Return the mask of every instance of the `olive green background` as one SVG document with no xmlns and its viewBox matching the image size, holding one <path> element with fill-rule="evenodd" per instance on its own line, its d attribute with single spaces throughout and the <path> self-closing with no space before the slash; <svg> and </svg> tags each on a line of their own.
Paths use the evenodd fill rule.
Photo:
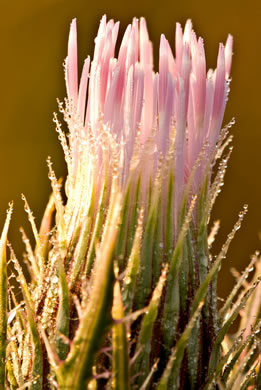
<svg viewBox="0 0 261 390">
<path fill-rule="evenodd" d="M 24 212 L 20 194 L 25 194 L 34 213 L 38 227 L 50 190 L 50 186 L 47 176 L 46 159 L 49 154 L 52 158 L 57 176 L 65 176 L 65 165 L 52 118 L 52 113 L 57 110 L 56 97 L 61 99 L 65 96 L 64 77 L 62 64 L 66 55 L 69 26 L 72 18 L 77 16 L 80 65 L 87 55 L 93 52 L 94 40 L 101 16 L 105 13 L 111 18 L 121 21 L 120 37 L 133 16 L 146 16 L 155 55 L 158 61 L 158 49 L 160 33 L 164 33 L 173 47 L 175 24 L 178 20 L 184 25 L 187 18 L 192 18 L 196 33 L 204 38 L 208 67 L 214 67 L 218 49 L 218 42 L 225 41 L 229 31 L 235 39 L 232 73 L 231 93 L 226 112 L 225 122 L 236 116 L 236 125 L 231 129 L 234 136 L 234 149 L 229 165 L 222 194 L 217 200 L 214 212 L 214 219 L 221 218 L 221 229 L 218 241 L 214 249 L 218 250 L 232 227 L 243 204 L 249 203 L 249 212 L 241 229 L 235 238 L 228 256 L 224 263 L 220 280 L 220 295 L 226 294 L 232 281 L 229 270 L 232 265 L 241 270 L 248 262 L 250 254 L 260 247 L 258 233 L 261 227 L 260 192 L 261 188 L 260 173 L 261 164 L 260 159 L 261 135 L 260 106 L 260 43 L 261 29 L 259 1 L 207 1 L 203 0 L 169 1 L 114 1 L 109 1 L 15 0 L 7 3 L 1 0 L 1 50 L 0 73 L 1 77 L 0 106 L 0 225 L 3 226 L 6 208 L 10 200 L 14 200 L 14 211 L 9 237 L 20 259 L 23 251 L 18 226 L 23 225 L 29 234 L 30 229 Z"/>
</svg>

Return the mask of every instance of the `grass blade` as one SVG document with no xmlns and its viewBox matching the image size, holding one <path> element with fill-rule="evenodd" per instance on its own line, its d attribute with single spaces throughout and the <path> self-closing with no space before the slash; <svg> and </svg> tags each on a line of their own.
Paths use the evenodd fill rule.
<svg viewBox="0 0 261 390">
<path fill-rule="evenodd" d="M 6 253 L 7 235 L 9 227 L 12 211 L 12 204 L 11 204 L 8 211 L 4 227 L 2 233 L 0 241 L 0 389 L 5 389 L 5 375 L 6 377 L 5 368 L 6 353 L 7 337 L 7 278 L 7 270 Z"/>
<path fill-rule="evenodd" d="M 112 371 L 112 390 L 130 390 L 129 373 L 129 354 L 127 337 L 126 328 L 126 324 L 120 320 L 122 320 L 124 316 L 124 313 L 119 282 L 117 280 L 114 287 L 114 295 L 112 313 L 113 318 L 115 321 L 112 331 L 113 360 Z"/>
</svg>

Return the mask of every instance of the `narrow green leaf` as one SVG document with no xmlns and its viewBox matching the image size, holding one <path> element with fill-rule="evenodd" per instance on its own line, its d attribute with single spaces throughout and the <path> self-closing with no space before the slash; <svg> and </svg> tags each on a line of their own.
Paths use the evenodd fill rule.
<svg viewBox="0 0 261 390">
<path fill-rule="evenodd" d="M 41 282 L 41 276 L 39 268 L 39 266 L 36 255 L 35 255 L 29 240 L 23 228 L 21 227 L 20 226 L 20 230 L 22 237 L 23 242 L 25 246 L 27 259 L 28 260 L 26 265 L 31 277 L 32 284 L 36 284 Z"/>
<path fill-rule="evenodd" d="M 137 222 L 138 224 L 139 212 L 139 207 L 140 193 L 141 181 L 141 177 L 139 176 L 136 183 L 133 187 L 135 187 L 131 190 L 135 193 L 131 196 L 133 196 L 133 201 L 132 199 L 130 203 L 132 206 L 129 222 L 128 230 L 127 247 L 127 251 L 126 255 L 129 256 L 131 252 L 133 244 L 133 241 L 135 237 Z"/>
<path fill-rule="evenodd" d="M 64 207 L 61 194 L 60 191 L 60 184 L 57 179 L 54 172 L 52 167 L 52 163 L 50 157 L 48 157 L 47 162 L 47 163 L 49 170 L 49 179 L 50 179 L 53 192 L 55 206 L 56 212 L 56 220 L 58 229 L 59 243 L 62 251 L 63 250 L 65 249 L 66 236 L 65 238 L 65 228 L 64 211 Z"/>
<path fill-rule="evenodd" d="M 253 340 L 260 331 L 261 327 L 261 322 L 260 320 L 256 327 L 254 328 L 252 333 L 243 341 L 243 336 L 245 329 L 242 330 L 240 334 L 235 340 L 232 346 L 226 354 L 220 360 L 215 370 L 208 378 L 206 384 L 202 390 L 210 390 L 212 386 L 212 382 L 222 376 L 222 383 L 226 382 L 231 372 L 238 360 L 240 356 L 243 351 Z"/>
<path fill-rule="evenodd" d="M 176 390 L 179 388 L 179 372 L 182 361 L 184 354 L 185 348 L 195 324 L 200 314 L 201 310 L 203 306 L 203 301 L 199 303 L 199 304 L 186 327 L 179 339 L 175 347 L 174 347 L 166 367 L 161 378 L 159 383 L 156 388 L 158 390 L 169 390 L 167 389 Z"/>
<path fill-rule="evenodd" d="M 243 206 L 243 211 L 239 213 L 239 218 L 237 222 L 235 224 L 230 234 L 229 234 L 225 243 L 222 247 L 220 252 L 203 282 L 201 284 L 196 294 L 192 308 L 192 312 L 194 312 L 198 306 L 200 301 L 202 301 L 207 293 L 209 284 L 215 275 L 219 268 L 222 260 L 225 258 L 226 254 L 233 239 L 237 230 L 240 228 L 242 221 L 247 211 L 247 206 Z"/>
<path fill-rule="evenodd" d="M 128 313 L 131 311 L 132 306 L 135 292 L 136 280 L 139 268 L 142 236 L 143 224 L 143 213 L 144 215 L 143 209 L 141 209 L 138 221 L 134 239 L 130 256 L 127 265 L 126 274 L 123 280 L 122 292 L 122 296 L 123 302 L 125 308 L 125 312 Z"/>
<path fill-rule="evenodd" d="M 37 326 L 34 318 L 35 316 L 32 309 L 31 305 L 28 300 L 27 295 L 22 285 L 22 289 L 25 302 L 29 325 L 31 334 L 32 346 L 33 352 L 32 357 L 31 382 L 30 387 L 29 385 L 30 390 L 42 390 L 43 378 L 43 354 L 41 342 L 40 337 L 38 333 Z"/>
<path fill-rule="evenodd" d="M 17 259 L 13 249 L 11 245 L 9 243 L 9 247 L 11 255 L 11 260 L 13 261 L 15 270 L 17 271 L 18 275 L 18 281 L 22 290 L 24 296 L 26 296 L 27 301 L 32 311 L 35 309 L 33 309 L 34 307 L 33 302 L 28 285 L 23 272 L 22 268 L 19 263 Z"/>
<path fill-rule="evenodd" d="M 146 225 L 145 223 L 144 232 L 141 252 L 140 261 L 140 265 L 137 283 L 135 299 L 135 308 L 139 309 L 145 306 L 147 298 L 148 298 L 151 292 L 152 282 L 152 274 L 153 244 L 152 237 L 154 237 L 156 227 L 157 219 L 157 211 L 159 204 L 159 188 L 155 188 L 155 195 L 152 201 L 151 208 L 148 215 Z"/>
<path fill-rule="evenodd" d="M 230 315 L 223 325 L 218 334 L 214 344 L 210 358 L 209 367 L 209 373 L 211 373 L 216 369 L 217 361 L 218 363 L 219 353 L 220 347 L 225 335 L 232 324 L 238 315 L 240 311 L 245 305 L 247 301 L 251 295 L 253 293 L 260 282 L 261 280 L 261 276 L 245 293 L 240 302 L 232 311 Z"/>
<path fill-rule="evenodd" d="M 39 276 L 43 278 L 44 272 L 44 260 L 42 252 L 42 246 L 41 242 L 36 225 L 35 223 L 33 214 L 26 199 L 24 195 L 22 193 L 22 201 L 23 199 L 25 205 L 24 208 L 27 214 L 28 214 L 28 218 L 32 228 L 32 230 L 36 244 L 36 254 L 38 262 L 39 274 Z"/>
<path fill-rule="evenodd" d="M 165 241 L 165 248 L 166 258 L 168 259 L 170 258 L 173 251 L 173 238 L 174 234 L 173 229 L 173 216 L 174 196 L 173 197 L 174 189 L 174 182 L 175 180 L 172 168 L 169 173 L 168 186 L 167 201 L 167 205 L 165 213 L 166 217 Z"/>
<path fill-rule="evenodd" d="M 20 348 L 20 354 L 21 352 L 21 347 L 23 348 L 21 341 L 21 337 L 19 341 L 17 335 L 15 336 L 16 338 L 15 342 L 14 340 L 14 336 L 11 328 L 8 325 L 8 339 L 10 340 L 7 347 L 7 354 L 6 352 L 7 359 L 7 363 L 9 359 L 10 360 L 11 366 L 8 370 L 12 370 L 13 375 L 15 372 L 16 376 L 17 387 L 22 387 L 24 384 L 24 376 L 22 372 L 21 361 L 18 350 L 18 345 Z M 10 376 L 12 376 L 11 372 L 10 371 Z M 12 381 L 12 379 L 9 380 Z"/>
<path fill-rule="evenodd" d="M 153 242 L 154 240 L 153 249 L 153 281 L 152 288 L 155 288 L 160 276 L 162 267 L 162 263 L 164 259 L 164 245 L 163 230 L 162 225 L 163 227 L 162 214 L 162 205 L 160 200 L 159 203 L 157 211 L 155 232 Z"/>
<path fill-rule="evenodd" d="M 91 239 L 90 244 L 88 250 L 85 266 L 85 273 L 87 276 L 90 274 L 93 264 L 95 258 L 96 250 L 96 245 L 100 238 L 102 230 L 105 212 L 105 205 L 107 193 L 107 178 L 105 173 L 104 179 L 103 186 L 100 197 L 97 214 L 96 216 L 95 223 L 91 236 Z"/>
<path fill-rule="evenodd" d="M 246 279 L 247 279 L 248 275 L 251 271 L 253 266 L 257 259 L 256 256 L 253 256 L 250 263 L 246 268 L 238 280 L 228 297 L 225 302 L 223 306 L 220 310 L 219 313 L 221 320 L 224 320 L 224 318 L 226 314 L 228 311 L 229 310 L 234 298 L 243 284 Z"/>
<path fill-rule="evenodd" d="M 157 370 L 159 359 L 153 364 L 153 365 L 151 369 L 149 374 L 142 385 L 139 390 L 144 390 L 148 389 L 148 387 L 153 376 L 156 370 Z"/>
<path fill-rule="evenodd" d="M 70 352 L 65 362 L 61 363 L 56 371 L 57 380 L 61 389 L 69 388 L 76 390 L 80 390 L 85 388 L 88 381 L 91 379 L 94 360 L 104 338 L 112 324 L 111 310 L 113 297 L 113 287 L 114 281 L 113 264 L 121 204 L 121 194 L 114 193 L 110 201 L 110 208 L 108 212 L 103 239 L 95 263 L 93 275 L 93 283 L 90 298 L 86 308 L 83 313 L 74 339 L 72 343 Z"/>
<path fill-rule="evenodd" d="M 112 329 L 112 342 L 113 352 L 112 375 L 112 390 L 130 390 L 129 371 L 129 354 L 127 337 L 126 328 L 126 324 L 120 320 L 122 320 L 124 316 L 124 313 L 119 282 L 116 280 L 114 287 L 114 295 L 112 311 L 112 315 L 115 322 Z"/>
<path fill-rule="evenodd" d="M 61 261 L 58 263 L 59 273 L 59 284 L 60 282 L 59 291 L 59 303 L 57 315 L 56 320 L 56 349 L 58 355 L 61 360 L 65 360 L 68 353 L 69 349 L 68 343 L 64 341 L 64 338 L 69 338 L 69 323 L 70 311 L 69 292 L 64 267 Z"/>
<path fill-rule="evenodd" d="M 240 390 L 246 390 L 252 387 L 248 387 L 255 384 L 255 380 L 257 376 L 256 372 L 257 368 L 260 363 L 257 359 L 252 365 L 249 370 L 245 374 L 242 381 L 239 386 L 240 386 Z M 239 388 L 236 385 L 235 390 Z M 256 388 L 257 389 L 259 389 L 258 384 Z M 259 369 L 260 371 L 260 368 Z"/>
<path fill-rule="evenodd" d="M 241 390 L 242 387 L 241 387 L 240 383 L 243 379 L 243 383 L 244 383 L 246 379 L 248 384 L 248 382 L 252 373 L 252 368 L 255 367 L 258 363 L 258 358 L 253 361 L 253 357 L 255 354 L 258 346 L 257 345 L 257 341 L 256 339 L 248 352 L 237 367 L 232 373 L 229 380 L 226 384 L 226 390 L 235 390 L 239 388 Z M 247 372 L 248 368 L 250 370 Z M 250 371 L 251 373 L 249 376 Z"/>
<path fill-rule="evenodd" d="M 157 285 L 154 291 L 151 299 L 146 311 L 146 313 L 142 321 L 141 327 L 138 338 L 136 350 L 141 350 L 135 361 L 133 368 L 133 375 L 137 375 L 135 382 L 140 388 L 149 374 L 150 372 L 150 357 L 152 341 L 152 334 L 156 319 L 158 314 L 159 306 L 162 294 L 163 288 L 165 284 L 167 276 L 168 264 L 164 268 L 161 275 Z"/>
<path fill-rule="evenodd" d="M 79 235 L 77 244 L 74 251 L 72 262 L 72 266 L 70 272 L 69 280 L 69 284 L 70 290 L 73 290 L 81 269 L 82 269 L 86 255 L 89 239 L 89 235 L 91 224 L 91 219 L 89 215 L 84 218 L 81 229 Z"/>
<path fill-rule="evenodd" d="M 6 364 L 6 365 L 8 376 L 8 380 L 10 387 L 11 390 L 15 390 L 18 389 L 18 385 L 14 374 L 13 371 L 12 365 L 10 360 L 8 358 Z"/>
<path fill-rule="evenodd" d="M 208 249 L 208 244 L 207 221 L 208 216 L 206 208 L 206 202 L 208 191 L 209 179 L 207 175 L 199 194 L 197 209 L 197 215 L 199 230 L 197 236 L 197 256 L 199 267 L 200 283 L 202 283 L 206 276 L 208 271 L 209 256 Z"/>
<path fill-rule="evenodd" d="M 182 259 L 183 246 L 186 235 L 188 230 L 192 215 L 192 211 L 194 207 L 196 200 L 196 196 L 192 201 L 188 212 L 180 232 L 178 238 L 170 263 L 170 267 L 167 279 L 167 283 L 166 296 L 163 317 L 163 336 L 164 342 L 167 348 L 171 349 L 174 341 L 179 315 L 180 306 L 179 287 L 179 272 Z"/>
<path fill-rule="evenodd" d="M 46 207 L 44 213 L 41 223 L 39 233 L 39 237 L 41 244 L 41 252 L 45 262 L 46 263 L 48 255 L 49 236 L 52 225 L 53 214 L 55 209 L 54 195 L 52 194 L 50 197 Z"/>
<path fill-rule="evenodd" d="M 75 222 L 75 226 L 73 232 L 73 237 L 69 247 L 69 251 L 67 252 L 66 261 L 68 267 L 70 263 L 69 286 L 70 290 L 72 290 L 77 280 L 80 270 L 85 268 L 85 264 L 84 264 L 86 256 L 89 240 L 90 231 L 92 222 L 92 216 L 94 213 L 95 187 L 93 185 L 89 201 L 80 213 L 82 213 L 81 218 Z"/>
<path fill-rule="evenodd" d="M 116 250 L 115 248 L 117 259 L 118 257 L 118 262 L 120 269 L 123 264 L 124 254 L 125 256 L 126 245 L 128 226 L 128 221 L 130 198 L 131 188 L 131 184 L 129 184 L 124 195 L 122 208 L 121 211 L 121 219 L 122 223 L 120 227 L 119 228 L 119 232 L 117 237 Z"/>
<path fill-rule="evenodd" d="M 31 336 L 33 353 L 32 356 L 32 360 L 31 379 L 30 390 L 38 390 L 42 389 L 42 385 L 43 377 L 42 378 L 43 370 L 43 354 L 40 337 L 39 336 L 35 319 L 34 306 L 29 287 L 28 286 L 21 267 L 15 256 L 13 249 L 9 246 L 10 247 L 11 257 L 14 263 L 14 267 L 18 273 L 19 281 L 22 291 L 25 303 L 28 320 Z"/>
<path fill-rule="evenodd" d="M 5 377 L 6 375 L 5 370 L 6 350 L 7 328 L 7 274 L 6 251 L 7 235 L 11 217 L 12 211 L 12 204 L 11 204 L 8 211 L 4 227 L 2 233 L 0 241 L 0 389 L 5 390 Z"/>
</svg>

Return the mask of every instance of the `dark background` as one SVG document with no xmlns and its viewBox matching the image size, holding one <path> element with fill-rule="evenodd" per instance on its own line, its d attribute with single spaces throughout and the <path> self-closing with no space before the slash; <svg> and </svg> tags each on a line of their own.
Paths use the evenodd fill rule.
<svg viewBox="0 0 261 390">
<path fill-rule="evenodd" d="M 62 64 L 66 55 L 69 26 L 72 18 L 77 16 L 80 65 L 87 55 L 93 53 L 94 40 L 101 17 L 105 12 L 108 17 L 121 21 L 120 36 L 134 16 L 145 16 L 157 61 L 160 33 L 164 33 L 173 48 L 175 24 L 178 20 L 183 26 L 187 18 L 191 18 L 197 35 L 204 38 L 208 67 L 215 67 L 219 41 L 225 42 L 228 32 L 234 36 L 234 50 L 231 91 L 225 118 L 226 123 L 235 115 L 237 124 L 231 129 L 234 136 L 234 148 L 225 179 L 225 186 L 216 203 L 213 215 L 214 219 L 221 218 L 221 228 L 214 252 L 219 249 L 233 225 L 244 203 L 249 203 L 249 211 L 241 229 L 237 234 L 222 268 L 219 290 L 222 297 L 228 293 L 232 280 L 229 270 L 230 266 L 235 266 L 240 270 L 248 263 L 250 254 L 261 247 L 258 236 L 261 228 L 260 192 L 261 188 L 260 173 L 261 164 L 260 159 L 261 134 L 260 123 L 260 93 L 261 89 L 260 68 L 261 57 L 260 50 L 261 27 L 259 1 L 246 1 L 230 0 L 208 1 L 203 0 L 169 1 L 97 1 L 27 0 L 20 1 L 16 0 L 7 4 L 2 3 L 0 30 L 1 51 L 0 72 L 1 77 L 0 94 L 0 178 L 1 182 L 0 201 L 0 230 L 3 225 L 8 202 L 13 199 L 15 207 L 9 237 L 20 259 L 23 251 L 19 230 L 19 226 L 23 225 L 29 234 L 30 229 L 20 196 L 21 192 L 25 194 L 36 218 L 36 222 L 38 226 L 50 192 L 50 186 L 47 176 L 46 159 L 49 154 L 54 162 L 54 168 L 58 177 L 65 176 L 65 165 L 52 118 L 53 112 L 57 110 L 56 97 L 61 99 L 65 96 L 64 77 Z"/>
</svg>

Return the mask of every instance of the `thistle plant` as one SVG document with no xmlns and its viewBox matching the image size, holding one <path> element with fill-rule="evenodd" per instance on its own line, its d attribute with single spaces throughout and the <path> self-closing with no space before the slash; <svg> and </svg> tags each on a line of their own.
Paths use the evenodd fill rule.
<svg viewBox="0 0 261 390">
<path fill-rule="evenodd" d="M 50 157 L 47 161 L 52 191 L 39 231 L 27 200 L 23 198 L 35 241 L 34 250 L 22 229 L 22 236 L 26 251 L 24 259 L 31 279 L 25 277 L 21 266 L 7 238 L 12 208 L 10 204 L 0 243 L 0 387 L 10 389 L 142 389 L 254 389 L 261 385 L 260 365 L 258 357 L 260 323 L 260 258 L 258 252 L 254 255 L 249 266 L 241 276 L 235 269 L 236 284 L 227 299 L 219 305 L 217 293 L 218 273 L 233 238 L 247 210 L 246 205 L 217 256 L 210 252 L 219 226 L 217 222 L 209 229 L 210 213 L 223 183 L 227 163 L 231 153 L 229 129 L 234 121 L 222 128 L 223 117 L 229 90 L 232 49 L 232 36 L 228 36 L 226 44 L 219 45 L 216 69 L 207 71 L 203 41 L 197 38 L 189 19 L 183 31 L 179 23 L 176 27 L 175 59 L 166 37 L 160 36 L 159 72 L 153 71 L 153 54 L 145 19 L 135 20 L 126 29 L 117 58 L 115 52 L 119 24 L 103 17 L 97 34 L 93 60 L 85 59 L 79 82 L 78 75 L 76 20 L 71 25 L 65 69 L 67 99 L 57 104 L 70 133 L 66 136 L 58 117 L 54 118 L 65 157 L 68 173 L 62 193 L 62 181 L 56 178 Z M 18 279 L 23 298 L 18 302 L 12 286 L 12 276 Z M 238 315 L 241 319 L 238 330 L 230 335 L 230 327 Z M 13 270 L 7 275 L 8 263 L 13 263 Z M 246 281 L 253 268 L 256 272 Z"/>
</svg>

